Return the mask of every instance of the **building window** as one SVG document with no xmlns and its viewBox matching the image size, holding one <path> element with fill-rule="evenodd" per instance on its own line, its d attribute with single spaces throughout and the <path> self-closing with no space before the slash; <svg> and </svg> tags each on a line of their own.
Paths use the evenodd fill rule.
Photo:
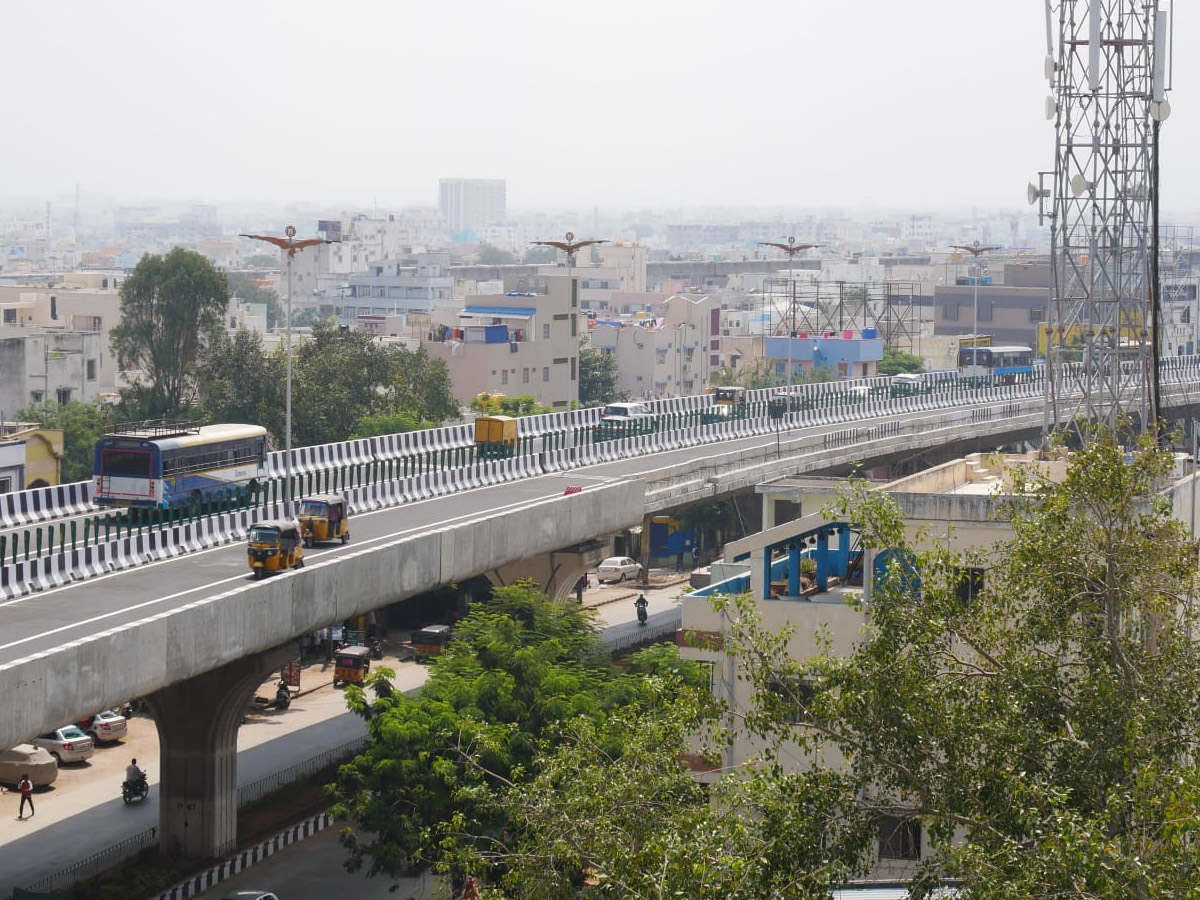
<svg viewBox="0 0 1200 900">
<path fill-rule="evenodd" d="M 44 397 L 44 392 L 40 391 L 31 391 L 31 400 L 33 404 L 42 404 Z"/>
<path fill-rule="evenodd" d="M 920 841 L 921 831 L 919 823 L 913 819 L 903 819 L 891 816 L 884 816 L 881 821 L 879 835 L 879 855 L 880 859 L 920 860 Z"/>
<path fill-rule="evenodd" d="M 572 308 L 576 308 L 578 305 L 578 287 L 579 289 L 578 279 L 572 279 L 571 286 L 571 304 Z"/>
<path fill-rule="evenodd" d="M 544 383 L 548 383 L 550 380 L 550 368 L 546 365 L 542 370 L 542 379 Z"/>
<path fill-rule="evenodd" d="M 548 340 L 550 337 L 550 323 L 543 323 L 542 335 L 543 339 Z"/>
<path fill-rule="evenodd" d="M 1191 317 L 1190 314 L 1190 307 L 1184 307 L 1181 311 L 1179 323 L 1184 324 L 1190 324 Z"/>
<path fill-rule="evenodd" d="M 984 587 L 985 569 L 972 567 L 960 570 L 958 574 L 958 581 L 956 587 L 956 597 L 962 604 L 969 604 L 979 597 Z"/>
<path fill-rule="evenodd" d="M 571 381 L 575 381 L 577 377 L 577 357 L 570 357 L 570 377 Z"/>
<path fill-rule="evenodd" d="M 570 322 L 570 332 L 572 337 L 577 337 L 577 317 L 571 315 Z"/>
<path fill-rule="evenodd" d="M 12 488 L 12 481 L 11 477 L 0 478 L 0 494 L 5 494 L 11 492 Z"/>
<path fill-rule="evenodd" d="M 92 359 L 86 360 L 86 377 L 88 381 L 94 381 L 96 378 L 96 360 Z"/>
<path fill-rule="evenodd" d="M 7 308 L 3 310 L 3 324 L 16 324 L 17 320 L 17 310 L 14 308 Z"/>
<path fill-rule="evenodd" d="M 1029 323 L 1041 323 L 1045 321 L 1045 309 L 1041 307 L 1031 307 L 1029 310 Z"/>
<path fill-rule="evenodd" d="M 500 377 L 502 385 L 507 385 L 509 373 L 507 369 L 500 371 Z"/>
<path fill-rule="evenodd" d="M 522 369 L 522 384 L 530 384 L 530 371 L 528 367 Z"/>
<path fill-rule="evenodd" d="M 56 393 L 58 403 L 63 406 L 71 401 L 71 388 L 59 388 Z"/>
<path fill-rule="evenodd" d="M 767 686 L 770 696 L 770 701 L 781 715 L 784 721 L 790 724 L 799 724 L 806 721 L 808 709 L 816 692 L 816 686 L 813 682 L 793 676 L 787 676 L 777 673 L 771 676 Z"/>
</svg>

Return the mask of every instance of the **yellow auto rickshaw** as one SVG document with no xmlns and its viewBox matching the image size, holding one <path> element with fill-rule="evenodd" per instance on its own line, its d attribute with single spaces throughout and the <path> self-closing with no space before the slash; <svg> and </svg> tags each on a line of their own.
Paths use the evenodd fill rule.
<svg viewBox="0 0 1200 900">
<path fill-rule="evenodd" d="M 510 458 L 516 454 L 518 439 L 517 419 L 501 415 L 488 415 L 475 418 L 475 439 L 477 455 L 481 459 L 497 459 Z"/>
<path fill-rule="evenodd" d="M 299 515 L 299 522 L 305 545 L 311 547 L 317 542 L 340 540 L 344 544 L 349 541 L 350 535 L 348 524 L 348 505 L 342 495 L 326 494 L 303 499 L 300 504 Z"/>
<path fill-rule="evenodd" d="M 349 646 L 337 651 L 335 655 L 335 667 L 333 681 L 335 687 L 340 682 L 344 684 L 361 684 L 370 670 L 370 663 L 369 648 L 361 646 Z"/>
<path fill-rule="evenodd" d="M 263 520 L 252 525 L 248 537 L 248 561 L 256 579 L 263 579 L 268 573 L 290 568 L 303 568 L 303 541 L 298 522 L 286 520 Z"/>
<path fill-rule="evenodd" d="M 433 624 L 412 633 L 411 642 L 414 654 L 418 660 L 424 660 L 441 654 L 451 638 L 451 630 L 449 626 L 444 624 Z"/>
</svg>

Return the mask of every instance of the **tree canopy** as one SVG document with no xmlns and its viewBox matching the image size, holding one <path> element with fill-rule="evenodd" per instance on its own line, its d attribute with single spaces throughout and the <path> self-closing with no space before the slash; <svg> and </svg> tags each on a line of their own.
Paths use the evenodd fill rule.
<svg viewBox="0 0 1200 900">
<path fill-rule="evenodd" d="M 235 296 L 247 303 L 256 303 L 263 304 L 266 308 L 267 328 L 273 328 L 282 323 L 284 316 L 279 297 L 275 290 L 258 285 L 252 276 L 238 272 L 226 272 L 227 288 L 231 296 Z"/>
<path fill-rule="evenodd" d="M 432 358 L 422 349 L 414 351 L 397 344 L 384 344 L 368 333 L 342 330 L 334 323 L 316 321 L 310 338 L 294 346 L 293 377 L 293 444 L 301 446 L 429 427 L 458 416 L 446 363 Z M 224 333 L 214 335 L 200 355 L 196 377 L 201 408 L 211 421 L 260 423 L 269 429 L 280 447 L 285 437 L 286 354 L 282 346 L 274 353 L 264 356 L 260 337 L 244 329 L 231 337 Z"/>
<path fill-rule="evenodd" d="M 629 399 L 629 393 L 620 388 L 620 376 L 616 357 L 591 347 L 581 347 L 579 358 L 579 402 L 582 407 L 597 406 Z"/>
<path fill-rule="evenodd" d="M 220 325 L 228 304 L 228 291 L 224 275 L 200 254 L 177 247 L 164 256 L 145 255 L 121 285 L 121 321 L 110 333 L 111 348 L 123 373 L 145 373 L 141 382 L 148 412 L 153 415 L 174 415 L 191 395 L 195 363 L 203 342 Z"/>
<path fill-rule="evenodd" d="M 885 824 L 917 823 L 925 835 L 908 889 L 919 899 L 954 879 L 958 897 L 992 900 L 1193 896 L 1200 873 L 1194 846 L 1200 812 L 1200 783 L 1195 762 L 1200 725 L 1200 652 L 1195 605 L 1197 547 L 1158 490 L 1169 481 L 1173 457 L 1145 442 L 1132 454 L 1110 437 L 1099 435 L 1067 461 L 1011 471 L 1012 500 L 996 500 L 996 514 L 1012 535 L 990 548 L 955 550 L 937 535 L 908 535 L 896 504 L 857 482 L 838 505 L 838 514 L 858 523 L 864 545 L 896 559 L 876 574 L 857 645 L 842 651 L 826 638 L 810 659 L 790 655 L 791 628 L 772 632 L 746 598 L 716 602 L 731 626 L 724 639 L 740 677 L 753 686 L 753 703 L 718 721 L 697 695 L 670 682 L 661 663 L 623 707 L 594 703 L 576 715 L 560 693 L 552 717 L 536 715 L 547 684 L 577 685 L 545 663 L 546 651 L 499 638 L 522 633 L 517 624 L 484 617 L 472 631 L 475 650 L 449 667 L 463 677 L 442 683 L 437 696 L 457 711 L 442 721 L 439 762 L 422 755 L 429 744 L 393 746 L 391 771 L 417 793 L 406 800 L 351 766 L 342 781 L 376 800 L 384 823 L 429 797 L 455 808 L 448 822 L 424 834 L 441 836 L 439 851 L 465 869 L 474 866 L 499 897 L 828 897 L 832 888 L 867 871 Z M 724 737 L 717 721 L 753 737 L 759 755 L 703 790 L 684 765 L 718 766 Z M 378 728 L 393 739 L 417 731 L 395 720 Z M 510 658 L 505 677 L 484 662 Z M 397 835 L 417 831 L 415 819 L 397 824 Z M 426 782 L 430 769 L 443 773 L 436 792 Z M 418 769 L 422 778 L 402 779 L 401 766 Z"/>
<path fill-rule="evenodd" d="M 342 837 L 350 852 L 349 868 L 393 875 L 452 853 L 455 846 L 469 850 L 495 850 L 493 843 L 509 823 L 504 809 L 495 796 L 526 771 L 540 750 L 567 739 L 560 726 L 582 719 L 600 720 L 616 709 L 636 709 L 656 704 L 645 673 L 651 671 L 700 691 L 707 685 L 697 666 L 681 662 L 674 652 L 645 655 L 638 668 L 626 670 L 613 665 L 599 637 L 593 612 L 547 599 L 529 582 L 495 589 L 491 600 L 476 605 L 458 624 L 445 654 L 435 659 L 430 677 L 415 699 L 392 692 L 385 672 L 369 677 L 381 696 L 368 706 L 364 692 L 353 686 L 346 688 L 350 706 L 368 716 L 370 743 L 365 752 L 341 769 L 333 789 L 337 814 L 347 816 L 354 827 Z"/>
<path fill-rule="evenodd" d="M 63 456 L 60 468 L 60 482 L 72 483 L 91 479 L 93 474 L 94 450 L 97 442 L 114 423 L 114 413 L 110 407 L 76 401 L 71 401 L 65 404 L 48 401 L 40 405 L 21 410 L 18 415 L 20 421 L 39 422 L 44 428 L 63 430 Z"/>
<path fill-rule="evenodd" d="M 877 364 L 877 373 L 881 375 L 892 375 L 904 373 L 910 373 L 915 374 L 924 371 L 924 363 L 921 358 L 913 354 L 889 348 L 885 348 L 883 359 Z"/>
</svg>

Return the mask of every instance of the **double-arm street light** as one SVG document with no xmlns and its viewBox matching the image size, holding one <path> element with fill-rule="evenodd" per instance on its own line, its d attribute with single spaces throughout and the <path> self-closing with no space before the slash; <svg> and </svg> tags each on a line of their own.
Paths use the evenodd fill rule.
<svg viewBox="0 0 1200 900">
<path fill-rule="evenodd" d="M 977 362 L 976 350 L 978 346 L 978 290 L 980 275 L 979 257 L 985 253 L 1000 248 L 996 246 L 981 246 L 977 240 L 971 245 L 951 245 L 951 249 L 960 250 L 971 254 L 974 258 L 974 277 L 972 335 L 972 366 Z"/>
<path fill-rule="evenodd" d="M 286 252 L 287 282 L 285 338 L 286 367 L 285 410 L 285 476 L 286 484 L 284 500 L 285 517 L 291 518 L 293 513 L 292 500 L 292 465 L 291 454 L 292 432 L 292 348 L 291 340 L 292 330 L 292 265 L 295 253 L 311 246 L 337 242 L 323 238 L 315 238 L 295 240 L 296 228 L 289 224 L 285 229 L 286 238 L 252 234 L 241 234 L 240 236 L 272 244 Z"/>
</svg>

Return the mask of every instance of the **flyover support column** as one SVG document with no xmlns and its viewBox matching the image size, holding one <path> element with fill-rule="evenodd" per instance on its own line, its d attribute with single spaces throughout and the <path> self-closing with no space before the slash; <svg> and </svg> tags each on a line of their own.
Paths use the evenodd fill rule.
<svg viewBox="0 0 1200 900">
<path fill-rule="evenodd" d="M 642 522 L 641 541 L 640 545 L 642 570 L 641 579 L 642 588 L 649 588 L 651 553 L 651 534 L 652 516 L 644 513 Z"/>
<path fill-rule="evenodd" d="M 173 858 L 210 859 L 231 852 L 237 844 L 237 733 L 247 702 L 271 672 L 296 656 L 296 648 L 290 644 L 241 659 L 157 691 L 146 698 L 157 727 L 160 746 L 160 769 L 159 828 L 161 853 Z"/>
</svg>

